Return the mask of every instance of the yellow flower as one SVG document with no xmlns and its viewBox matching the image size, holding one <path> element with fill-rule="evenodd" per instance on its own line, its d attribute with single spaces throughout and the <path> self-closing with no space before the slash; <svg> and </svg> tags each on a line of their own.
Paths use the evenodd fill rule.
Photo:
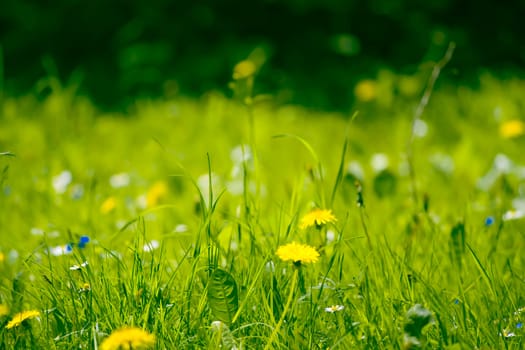
<svg viewBox="0 0 525 350">
<path fill-rule="evenodd" d="M 100 347 L 100 350 L 137 350 L 153 348 L 155 341 L 155 336 L 139 328 L 133 327 L 125 327 L 115 331 L 103 341 Z"/>
<path fill-rule="evenodd" d="M 87 283 L 87 282 L 83 284 L 81 288 L 80 288 L 78 292 L 80 293 L 87 292 L 91 291 L 91 287 L 89 283 Z"/>
<path fill-rule="evenodd" d="M 279 247 L 276 253 L 279 258 L 284 261 L 292 261 L 297 264 L 298 263 L 316 263 L 319 257 L 319 253 L 312 247 L 308 245 L 293 242 Z"/>
<path fill-rule="evenodd" d="M 117 199 L 116 201 L 115 197 L 109 197 L 103 202 L 100 208 L 100 212 L 103 214 L 107 214 L 114 210 L 115 209 L 117 205 Z"/>
<path fill-rule="evenodd" d="M 336 217 L 333 215 L 331 210 L 327 209 L 322 209 L 316 208 L 311 211 L 304 216 L 303 217 L 299 226 L 301 230 L 315 225 L 315 226 L 319 227 L 325 224 L 337 221 Z"/>
<path fill-rule="evenodd" d="M 18 326 L 23 322 L 26 320 L 34 318 L 39 316 L 40 312 L 36 310 L 27 310 L 29 311 L 25 311 L 15 314 L 12 319 L 8 323 L 5 328 L 10 329 Z"/>
<path fill-rule="evenodd" d="M 156 206 L 160 202 L 165 198 L 168 192 L 168 187 L 166 183 L 162 181 L 158 181 L 149 189 L 146 195 L 146 206 L 149 208 Z"/>
<path fill-rule="evenodd" d="M 5 259 L 5 254 L 1 252 L 0 253 L 0 263 L 4 261 Z"/>
<path fill-rule="evenodd" d="M 248 78 L 254 75 L 256 71 L 257 68 L 254 62 L 250 60 L 243 60 L 235 65 L 233 73 L 233 79 L 235 80 L 239 80 Z"/>
<path fill-rule="evenodd" d="M 375 98 L 377 94 L 377 84 L 372 80 L 363 80 L 359 82 L 358 82 L 356 86 L 355 85 L 354 93 L 357 99 L 363 102 L 369 102 L 375 99 Z"/>
<path fill-rule="evenodd" d="M 3 316 L 8 315 L 9 313 L 9 308 L 8 306 L 4 304 L 0 304 L 0 317 Z"/>
<path fill-rule="evenodd" d="M 524 134 L 525 132 L 525 125 L 521 120 L 513 119 L 515 120 L 511 120 L 507 121 L 500 125 L 499 131 L 501 136 L 504 138 L 513 138 Z"/>
</svg>

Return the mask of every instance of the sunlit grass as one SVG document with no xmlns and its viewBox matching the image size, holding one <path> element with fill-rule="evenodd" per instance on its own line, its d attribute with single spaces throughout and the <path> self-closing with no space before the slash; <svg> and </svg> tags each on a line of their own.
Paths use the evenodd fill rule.
<svg viewBox="0 0 525 350">
<path fill-rule="evenodd" d="M 433 348 L 522 348 L 525 294 L 523 221 L 525 217 L 523 137 L 520 133 L 525 85 L 514 81 L 501 82 L 485 77 L 479 90 L 436 89 L 415 135 L 413 160 L 420 203 L 414 203 L 405 152 L 415 101 L 399 95 L 388 106 L 373 102 L 382 92 L 368 90 L 388 85 L 384 77 L 366 84 L 366 95 L 358 113 L 323 113 L 292 106 L 279 106 L 266 99 L 236 102 L 213 92 L 199 100 L 140 101 L 125 115 L 99 113 L 88 101 L 58 87 L 41 102 L 32 97 L 4 99 L 0 121 L 0 231 L 0 348 L 40 349 L 107 348 L 119 329 L 133 329 L 132 337 L 146 348 L 154 341 L 156 348 L 299 349 L 395 348 L 425 346 Z M 298 251 L 282 251 L 293 242 L 302 244 Z M 38 311 L 22 321 L 18 316 L 30 310 Z"/>
</svg>

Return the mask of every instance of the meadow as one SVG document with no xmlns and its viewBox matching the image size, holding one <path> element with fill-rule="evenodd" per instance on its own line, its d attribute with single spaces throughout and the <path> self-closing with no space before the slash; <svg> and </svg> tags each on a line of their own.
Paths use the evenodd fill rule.
<svg viewBox="0 0 525 350">
<path fill-rule="evenodd" d="M 325 112 L 278 104 L 272 96 L 251 96 L 252 75 L 235 77 L 235 99 L 213 91 L 197 99 L 178 98 L 136 101 L 125 114 L 101 112 L 73 86 L 63 86 L 53 76 L 40 82 L 41 93 L 2 100 L 0 122 L 0 349 L 468 349 L 523 349 L 525 310 L 524 230 L 525 210 L 524 106 L 525 81 L 481 76 L 479 86 L 469 88 L 444 84 L 437 86 L 420 118 L 413 118 L 428 76 L 402 76 L 386 71 L 357 85 L 355 111 Z"/>
</svg>

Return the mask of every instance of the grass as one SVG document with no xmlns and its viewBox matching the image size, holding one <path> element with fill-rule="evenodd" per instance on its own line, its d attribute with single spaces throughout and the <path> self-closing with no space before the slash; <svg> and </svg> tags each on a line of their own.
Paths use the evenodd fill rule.
<svg viewBox="0 0 525 350">
<path fill-rule="evenodd" d="M 100 349 L 105 338 L 124 326 L 137 327 L 155 336 L 155 348 L 208 349 L 397 349 L 401 348 L 478 349 L 519 349 L 523 347 L 525 309 L 524 238 L 522 214 L 525 179 L 522 152 L 525 142 L 523 136 L 510 137 L 499 130 L 502 125 L 523 115 L 523 81 L 500 81 L 484 76 L 478 89 L 438 86 L 427 106 L 413 148 L 414 183 L 407 172 L 406 145 L 411 133 L 411 117 L 418 100 L 395 90 L 399 78 L 381 76 L 375 83 L 383 98 L 391 93 L 389 104 L 372 101 L 358 103 L 359 114 L 323 113 L 292 106 L 279 106 L 267 99 L 247 106 L 213 92 L 198 100 L 140 101 L 125 115 L 99 113 L 86 99 L 50 80 L 50 94 L 41 99 L 32 96 L 3 99 L 0 134 L 0 231 L 0 349 Z M 293 241 L 313 246 L 321 255 L 315 263 L 282 261 L 276 254 L 277 248 Z M 301 218 L 313 208 L 331 209 L 337 220 L 300 229 Z M 5 328 L 18 312 L 37 309 L 40 314 L 13 327 Z M 419 194 L 415 202 L 412 188 Z"/>
</svg>

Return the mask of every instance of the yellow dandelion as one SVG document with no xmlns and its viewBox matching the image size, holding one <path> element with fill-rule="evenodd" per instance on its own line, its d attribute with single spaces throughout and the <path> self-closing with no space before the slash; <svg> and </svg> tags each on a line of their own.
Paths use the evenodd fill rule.
<svg viewBox="0 0 525 350">
<path fill-rule="evenodd" d="M 254 75 L 256 71 L 257 68 L 254 62 L 250 60 L 243 60 L 235 65 L 233 73 L 233 79 L 236 80 L 246 79 Z"/>
<path fill-rule="evenodd" d="M 100 347 L 100 350 L 139 350 L 153 348 L 155 341 L 155 336 L 139 328 L 133 327 L 125 327 L 115 331 L 103 341 Z"/>
<path fill-rule="evenodd" d="M 377 83 L 372 80 L 370 80 L 366 79 L 368 80 L 363 80 L 357 83 L 354 90 L 354 94 L 358 100 L 362 101 L 363 102 L 369 102 L 375 99 L 377 94 Z"/>
<path fill-rule="evenodd" d="M 38 317 L 40 316 L 40 312 L 36 310 L 27 310 L 29 311 L 25 311 L 15 314 L 12 319 L 8 323 L 5 328 L 10 329 L 18 326 L 27 320 Z"/>
<path fill-rule="evenodd" d="M 305 263 L 314 263 L 318 261 L 319 255 L 315 248 L 308 245 L 293 242 L 279 247 L 276 253 L 279 258 L 284 261 L 292 261 L 296 264 Z"/>
<path fill-rule="evenodd" d="M 85 282 L 82 286 L 78 291 L 80 293 L 88 292 L 91 291 L 91 287 L 89 283 Z"/>
<path fill-rule="evenodd" d="M 500 135 L 504 138 L 514 138 L 522 135 L 525 134 L 525 125 L 521 120 L 513 119 L 515 120 L 510 120 L 505 122 L 501 124 L 499 129 Z"/>
<path fill-rule="evenodd" d="M 0 304 L 0 317 L 4 316 L 9 314 L 9 308 L 8 306 L 4 304 Z"/>
<path fill-rule="evenodd" d="M 319 227 L 325 224 L 330 223 L 337 221 L 336 217 L 333 214 L 331 210 L 327 209 L 322 209 L 316 208 L 311 211 L 304 216 L 301 220 L 300 225 L 299 224 L 300 229 L 304 229 L 315 225 L 315 226 Z"/>
<path fill-rule="evenodd" d="M 5 259 L 5 254 L 1 252 L 0 253 L 0 263 L 2 263 Z"/>
<path fill-rule="evenodd" d="M 100 212 L 103 214 L 107 214 L 111 212 L 115 209 L 117 205 L 117 201 L 115 197 L 109 197 L 103 202 L 100 208 Z"/>
<path fill-rule="evenodd" d="M 168 188 L 167 184 L 163 181 L 158 181 L 149 189 L 146 195 L 146 206 L 149 208 L 153 207 L 159 204 L 166 196 L 168 192 Z"/>
</svg>

